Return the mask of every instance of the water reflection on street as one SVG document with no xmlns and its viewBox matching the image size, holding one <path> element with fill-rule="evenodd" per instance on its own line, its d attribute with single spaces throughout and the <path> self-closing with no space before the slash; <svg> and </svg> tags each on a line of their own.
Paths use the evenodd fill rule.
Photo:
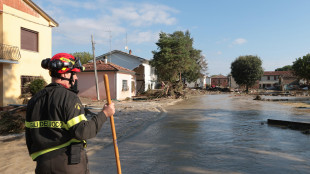
<svg viewBox="0 0 310 174">
<path fill-rule="evenodd" d="M 310 122 L 310 113 L 273 102 L 253 101 L 252 99 L 241 97 L 232 97 L 228 95 L 208 95 L 197 98 L 190 99 L 168 108 L 168 113 L 166 117 L 152 124 L 136 135 L 123 140 L 119 142 L 119 149 L 122 168 L 123 173 L 133 174 L 146 173 L 166 173 L 170 174 L 189 173 L 197 174 L 208 173 L 293 173 L 310 173 L 310 136 L 297 131 L 270 126 L 266 124 L 267 118 L 297 121 L 305 121 Z M 116 173 L 116 167 L 113 146 L 109 146 L 97 152 L 90 157 L 90 166 L 92 173 Z"/>
</svg>

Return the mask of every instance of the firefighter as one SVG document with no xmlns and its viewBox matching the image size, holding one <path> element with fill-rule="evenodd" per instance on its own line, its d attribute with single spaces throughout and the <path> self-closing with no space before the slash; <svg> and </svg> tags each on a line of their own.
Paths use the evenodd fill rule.
<svg viewBox="0 0 310 174">
<path fill-rule="evenodd" d="M 26 125 L 26 142 L 28 150 L 32 160 L 36 161 L 36 166 L 35 173 L 44 173 L 48 174 L 57 173 L 70 173 L 74 174 L 85 173 L 89 173 L 88 165 L 88 161 L 85 149 L 86 145 L 86 140 L 95 136 L 100 130 L 104 122 L 115 113 L 114 103 L 104 106 L 101 112 L 93 116 L 89 121 L 85 116 L 85 112 L 80 100 L 77 95 L 78 91 L 77 86 L 77 77 L 76 73 L 83 71 L 83 67 L 79 59 L 67 53 L 58 53 L 51 58 L 42 60 L 41 65 L 44 69 L 48 69 L 53 81 L 42 90 L 35 94 L 28 103 L 27 107 L 25 127 Z"/>
</svg>

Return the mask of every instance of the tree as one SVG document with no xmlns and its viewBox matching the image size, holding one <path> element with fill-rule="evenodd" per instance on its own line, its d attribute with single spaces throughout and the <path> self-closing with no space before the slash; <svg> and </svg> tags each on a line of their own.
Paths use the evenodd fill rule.
<svg viewBox="0 0 310 174">
<path fill-rule="evenodd" d="M 284 66 L 280 68 L 275 69 L 275 71 L 288 71 L 292 70 L 292 65 L 288 65 Z"/>
<path fill-rule="evenodd" d="M 259 80 L 262 77 L 263 73 L 262 62 L 260 58 L 256 56 L 250 55 L 247 55 L 243 56 L 239 56 L 231 65 L 231 73 L 233 77 L 238 85 L 244 85 L 246 86 L 246 90 L 248 93 L 248 88 L 254 85 L 258 79 Z"/>
<path fill-rule="evenodd" d="M 193 60 L 192 59 L 192 64 L 189 68 L 189 70 L 185 71 L 182 78 L 188 82 L 193 82 L 207 74 L 207 65 L 208 65 L 206 60 L 204 56 L 202 55 L 200 50 L 192 50 L 191 57 Z"/>
<path fill-rule="evenodd" d="M 41 77 L 39 78 L 38 78 L 30 82 L 28 86 L 29 90 L 32 95 L 32 96 L 38 92 L 39 91 L 43 89 L 44 89 L 44 88 L 47 84 L 45 80 Z"/>
<path fill-rule="evenodd" d="M 88 61 L 93 59 L 93 55 L 88 52 L 74 52 L 76 53 L 71 53 L 71 56 L 72 54 L 75 58 L 76 57 L 80 58 L 82 64 L 86 64 Z"/>
<path fill-rule="evenodd" d="M 190 37 L 189 31 L 184 32 L 180 31 L 177 31 L 172 34 L 167 34 L 163 32 L 160 33 L 158 42 L 156 44 L 158 47 L 158 51 L 153 51 L 153 60 L 150 61 L 151 65 L 155 67 L 158 77 L 160 80 L 172 82 L 172 83 L 181 82 L 184 78 L 188 81 L 194 81 L 198 79 L 201 74 L 201 70 L 206 70 L 207 66 L 206 62 L 201 54 L 201 50 L 197 50 L 193 48 L 193 38 Z"/>
<path fill-rule="evenodd" d="M 297 60 L 293 62 L 292 68 L 294 72 L 294 73 L 297 77 L 301 79 L 305 79 L 307 82 L 307 84 L 309 84 L 310 76 L 310 54 L 308 54 L 302 57 L 302 58 L 300 57 L 296 59 Z"/>
</svg>

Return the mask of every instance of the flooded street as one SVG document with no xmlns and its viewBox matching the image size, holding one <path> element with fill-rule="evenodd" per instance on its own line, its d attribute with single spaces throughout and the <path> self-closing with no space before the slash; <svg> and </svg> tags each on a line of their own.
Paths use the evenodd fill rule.
<svg viewBox="0 0 310 174">
<path fill-rule="evenodd" d="M 207 95 L 186 100 L 167 108 L 168 112 L 166 116 L 150 125 L 135 135 L 122 139 L 119 143 L 119 150 L 122 168 L 122 172 L 127 174 L 152 173 L 156 174 L 163 173 L 171 174 L 190 173 L 194 174 L 219 173 L 310 173 L 310 136 L 294 130 L 286 129 L 266 125 L 267 119 L 275 119 L 310 122 L 310 112 L 308 111 L 295 109 L 289 106 L 280 104 L 275 102 L 253 101 L 252 98 L 240 97 L 232 97 L 229 95 Z M 110 145 L 89 155 L 91 173 L 116 173 L 116 167 L 114 153 L 114 147 Z"/>
</svg>

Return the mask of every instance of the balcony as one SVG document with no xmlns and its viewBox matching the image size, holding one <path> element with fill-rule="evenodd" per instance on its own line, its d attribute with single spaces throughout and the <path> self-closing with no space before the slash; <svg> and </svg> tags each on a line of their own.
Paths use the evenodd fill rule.
<svg viewBox="0 0 310 174">
<path fill-rule="evenodd" d="M 13 46 L 4 44 L 0 44 L 0 63 L 13 63 L 17 64 L 19 59 L 21 58 L 20 52 L 18 47 L 17 46 Z"/>
</svg>

